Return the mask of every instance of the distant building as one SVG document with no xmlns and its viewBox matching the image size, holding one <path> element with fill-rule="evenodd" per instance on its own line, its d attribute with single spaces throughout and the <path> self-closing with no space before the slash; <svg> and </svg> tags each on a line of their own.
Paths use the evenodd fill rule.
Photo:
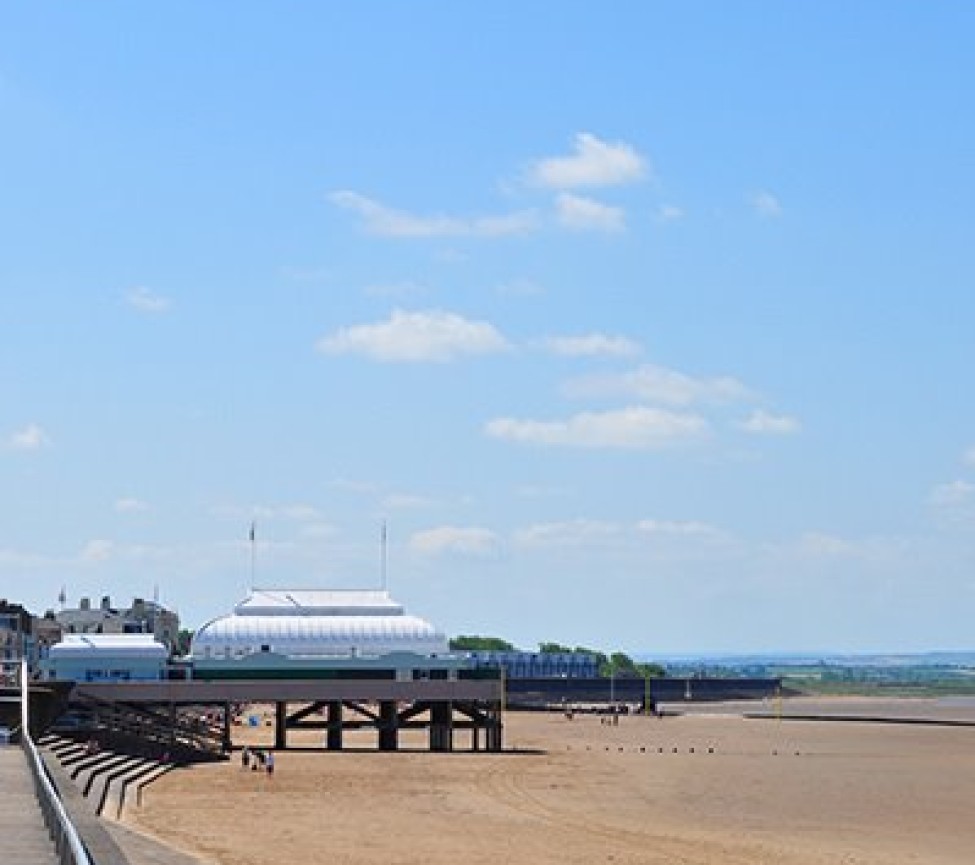
<svg viewBox="0 0 975 865">
<path fill-rule="evenodd" d="M 33 617 L 32 624 L 33 632 L 39 658 L 45 658 L 51 646 L 61 641 L 63 636 L 63 630 L 53 611 L 48 609 L 42 617 Z"/>
<path fill-rule="evenodd" d="M 179 619 L 176 613 L 166 609 L 157 602 L 136 597 L 129 608 L 113 608 L 110 596 L 104 596 L 99 607 L 92 607 L 89 598 L 82 598 L 77 609 L 62 609 L 54 616 L 64 636 L 77 635 L 149 634 L 171 652 L 176 646 L 179 630 Z"/>
<path fill-rule="evenodd" d="M 553 653 L 514 651 L 471 651 L 465 654 L 473 663 L 476 668 L 502 668 L 506 678 L 594 678 L 599 675 L 598 660 L 596 656 L 585 652 Z"/>
<path fill-rule="evenodd" d="M 22 605 L 11 603 L 4 599 L 0 599 L 0 681 L 5 681 L 10 677 L 16 675 L 13 668 L 24 658 L 32 665 L 36 660 L 36 645 L 34 639 L 32 625 L 33 617 Z"/>
<path fill-rule="evenodd" d="M 84 635 L 69 634 L 59 643 L 51 647 L 47 658 L 40 662 L 44 678 L 85 682 L 122 681 L 157 681 L 165 678 L 165 667 L 170 651 L 150 634 L 103 634 Z"/>
</svg>

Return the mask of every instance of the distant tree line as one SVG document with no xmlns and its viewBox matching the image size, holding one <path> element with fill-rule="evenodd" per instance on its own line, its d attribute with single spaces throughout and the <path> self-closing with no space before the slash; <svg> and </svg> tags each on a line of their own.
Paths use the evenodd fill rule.
<svg viewBox="0 0 975 865">
<path fill-rule="evenodd" d="M 613 652 L 609 654 L 583 646 L 571 647 L 554 642 L 541 642 L 538 649 L 539 653 L 564 654 L 587 654 L 595 657 L 600 675 L 605 677 L 630 678 L 653 678 L 666 676 L 666 670 L 662 665 L 655 663 L 644 663 L 636 662 L 624 652 Z M 486 636 L 463 635 L 450 639 L 450 648 L 455 651 L 517 651 L 513 644 L 501 638 Z"/>
</svg>

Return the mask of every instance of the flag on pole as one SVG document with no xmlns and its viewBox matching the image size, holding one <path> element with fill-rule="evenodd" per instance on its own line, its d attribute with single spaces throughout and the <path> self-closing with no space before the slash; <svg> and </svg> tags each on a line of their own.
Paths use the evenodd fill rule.
<svg viewBox="0 0 975 865">
<path fill-rule="evenodd" d="M 255 521 L 252 521 L 249 534 L 249 539 L 252 544 L 255 540 L 255 534 L 256 526 Z"/>
</svg>

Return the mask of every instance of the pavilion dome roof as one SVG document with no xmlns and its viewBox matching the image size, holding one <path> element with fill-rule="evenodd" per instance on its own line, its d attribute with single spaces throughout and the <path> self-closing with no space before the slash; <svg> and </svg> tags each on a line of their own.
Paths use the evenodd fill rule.
<svg viewBox="0 0 975 865">
<path fill-rule="evenodd" d="M 214 619 L 200 628 L 193 637 L 191 654 L 195 657 L 239 657 L 254 652 L 269 651 L 291 656 L 375 656 L 398 652 L 411 652 L 423 655 L 446 654 L 448 650 L 447 639 L 428 622 L 418 617 L 406 614 L 402 606 L 391 599 L 385 591 L 253 590 L 248 597 L 236 605 L 232 614 Z"/>
</svg>

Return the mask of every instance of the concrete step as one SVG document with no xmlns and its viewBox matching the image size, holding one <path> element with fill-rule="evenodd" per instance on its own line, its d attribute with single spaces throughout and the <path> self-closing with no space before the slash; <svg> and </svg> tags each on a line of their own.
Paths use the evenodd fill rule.
<svg viewBox="0 0 975 865">
<path fill-rule="evenodd" d="M 58 859 L 56 849 L 48 831 L 35 793 L 33 780 L 25 753 L 17 746 L 0 747 L 0 846 L 4 865 L 57 865 Z"/>
</svg>

